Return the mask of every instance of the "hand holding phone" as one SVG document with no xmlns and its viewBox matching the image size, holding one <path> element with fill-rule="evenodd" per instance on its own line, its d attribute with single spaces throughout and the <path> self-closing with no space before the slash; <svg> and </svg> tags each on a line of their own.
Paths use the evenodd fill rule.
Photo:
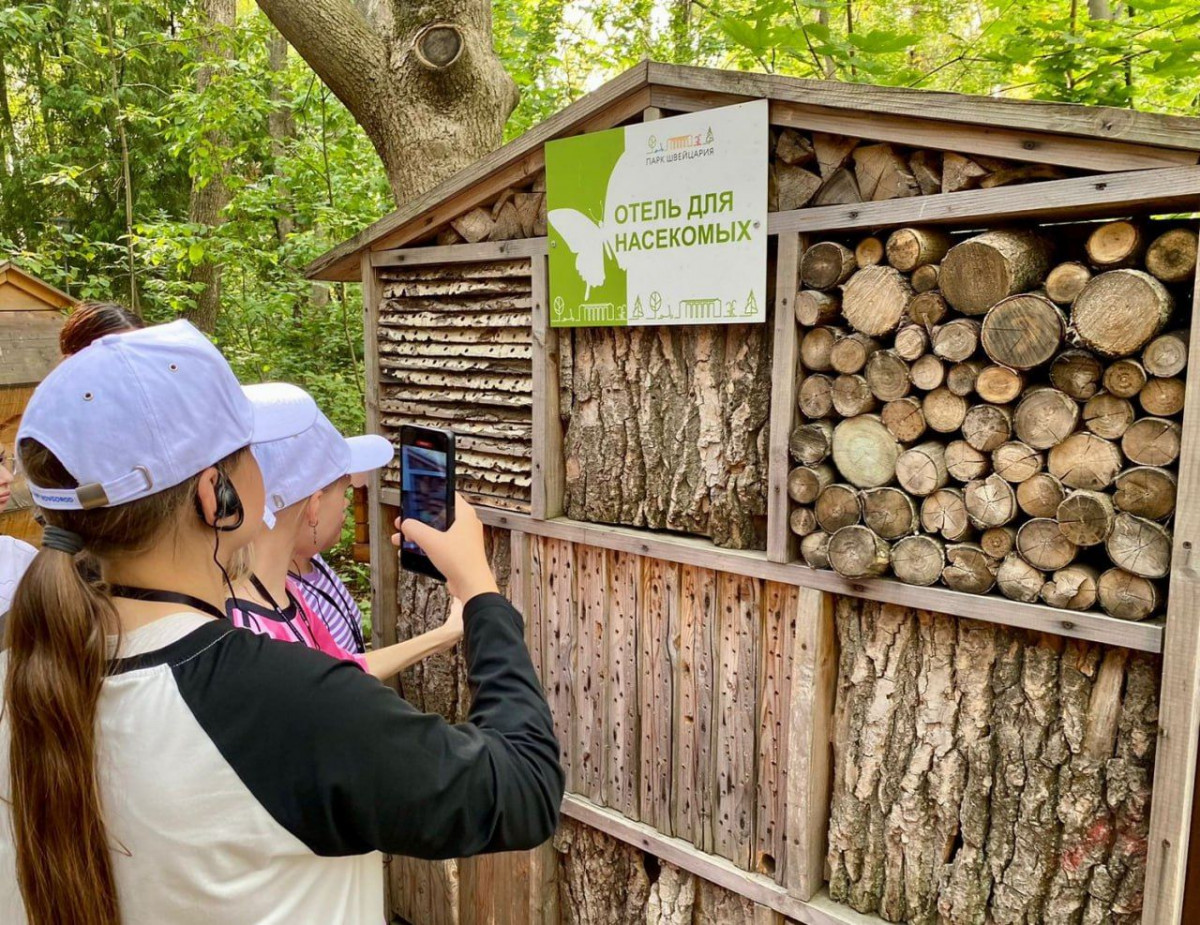
<svg viewBox="0 0 1200 925">
<path fill-rule="evenodd" d="M 455 522 L 455 436 L 450 430 L 404 425 L 401 429 L 400 459 L 402 492 L 401 497 L 402 517 L 406 520 L 416 520 L 443 532 Z M 407 570 L 418 572 L 440 580 L 446 579 L 419 543 L 406 535 L 401 545 L 401 566 Z"/>
<path fill-rule="evenodd" d="M 444 532 L 414 519 L 397 520 L 396 525 L 402 532 L 392 536 L 393 543 L 400 544 L 401 539 L 416 542 L 445 577 L 448 590 L 453 597 L 465 602 L 480 594 L 499 591 L 484 549 L 483 526 L 473 508 L 461 495 L 455 495 L 456 517 L 454 524 Z"/>
</svg>

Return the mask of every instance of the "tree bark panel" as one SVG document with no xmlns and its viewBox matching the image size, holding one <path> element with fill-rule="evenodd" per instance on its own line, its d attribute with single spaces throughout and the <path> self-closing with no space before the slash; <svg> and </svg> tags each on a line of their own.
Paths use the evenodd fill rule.
<svg viewBox="0 0 1200 925">
<path fill-rule="evenodd" d="M 651 886 L 642 852 L 636 848 L 570 819 L 564 819 L 553 841 L 559 857 L 559 904 L 563 925 L 644 925 Z"/>
</svg>

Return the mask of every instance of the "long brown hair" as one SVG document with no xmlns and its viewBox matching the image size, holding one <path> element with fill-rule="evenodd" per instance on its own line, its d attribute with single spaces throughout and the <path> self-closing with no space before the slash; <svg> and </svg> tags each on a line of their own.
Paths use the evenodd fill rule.
<svg viewBox="0 0 1200 925">
<path fill-rule="evenodd" d="M 95 761 L 97 704 L 108 663 L 106 630 L 116 624 L 116 611 L 102 587 L 90 584 L 80 575 L 70 554 L 43 547 L 19 584 L 7 621 L 8 664 L 3 703 L 11 729 L 10 763 L 11 805 L 19 885 L 30 925 L 70 922 L 74 925 L 117 925 L 120 917 L 111 850 L 105 827 Z M 127 557 L 143 552 L 162 536 L 196 492 L 196 478 L 148 497 L 113 507 L 79 511 L 44 510 L 45 522 L 80 534 L 87 551 L 101 559 Z M 46 487 L 78 487 L 59 460 L 39 442 L 26 438 L 17 449 L 24 471 L 33 483 Z M 244 450 L 219 463 L 231 465 Z"/>
</svg>

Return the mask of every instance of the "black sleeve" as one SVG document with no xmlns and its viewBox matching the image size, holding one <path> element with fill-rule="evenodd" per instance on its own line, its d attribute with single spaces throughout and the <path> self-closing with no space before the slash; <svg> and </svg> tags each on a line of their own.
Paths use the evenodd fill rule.
<svg viewBox="0 0 1200 925">
<path fill-rule="evenodd" d="M 237 630 L 173 669 L 178 685 L 193 714 L 248 788 L 273 817 L 318 855 L 348 855 L 374 850 L 433 859 L 536 847 L 556 830 L 564 782 L 550 713 L 524 643 L 521 615 L 499 594 L 485 594 L 468 601 L 464 614 L 469 681 L 473 696 L 468 722 L 452 726 L 439 716 L 421 713 L 390 689 L 351 663 L 335 661 L 322 653 Z"/>
</svg>

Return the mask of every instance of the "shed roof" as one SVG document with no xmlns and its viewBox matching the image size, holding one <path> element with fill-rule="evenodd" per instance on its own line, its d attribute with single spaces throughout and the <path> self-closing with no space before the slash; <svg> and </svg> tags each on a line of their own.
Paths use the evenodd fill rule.
<svg viewBox="0 0 1200 925">
<path fill-rule="evenodd" d="M 0 290 L 6 287 L 13 287 L 25 296 L 10 307 L 19 310 L 28 310 L 42 308 L 47 310 L 68 308 L 77 304 L 77 299 L 34 276 L 10 261 L 2 261 L 0 265 Z M 0 299 L 0 311 L 6 310 L 5 300 Z"/>
<path fill-rule="evenodd" d="M 399 247 L 423 237 L 452 218 L 542 170 L 544 144 L 552 139 L 620 126 L 651 106 L 670 111 L 695 111 L 762 97 L 772 102 L 772 123 L 890 141 L 1104 171 L 1130 170 L 1196 164 L 1200 158 L 1200 119 L 1119 109 L 873 86 L 643 62 L 376 222 L 313 261 L 306 271 L 309 278 L 351 281 L 359 278 L 362 252 Z"/>
</svg>

